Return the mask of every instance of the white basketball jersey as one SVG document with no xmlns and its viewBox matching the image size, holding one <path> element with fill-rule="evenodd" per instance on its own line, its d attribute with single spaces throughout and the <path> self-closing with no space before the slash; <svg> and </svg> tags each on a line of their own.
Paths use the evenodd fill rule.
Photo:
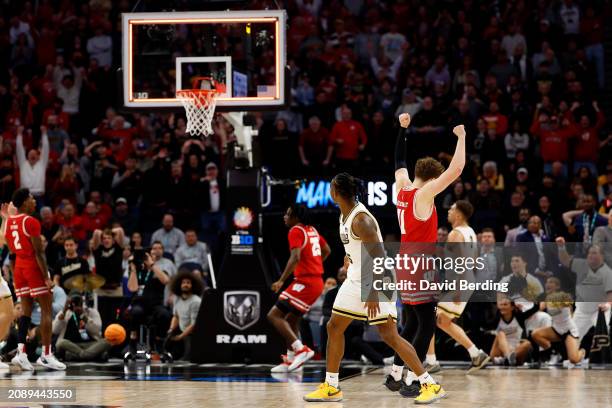
<svg viewBox="0 0 612 408">
<path fill-rule="evenodd" d="M 356 206 L 351 211 L 344 221 L 341 213 L 340 218 L 340 223 L 339 228 L 340 238 L 344 246 L 345 252 L 349 258 L 350 262 L 347 273 L 347 279 L 358 282 L 361 280 L 361 255 L 362 243 L 361 239 L 354 234 L 352 230 L 352 224 L 355 217 L 361 213 L 365 213 L 373 220 L 376 225 L 378 238 L 380 242 L 383 242 L 380 228 L 376 219 L 362 203 L 358 202 Z"/>
<path fill-rule="evenodd" d="M 470 244 L 471 248 L 475 250 L 477 246 L 477 237 L 474 231 L 471 227 L 466 225 L 467 226 L 461 226 L 454 228 L 456 230 L 462 234 L 464 241 L 466 244 Z"/>
<path fill-rule="evenodd" d="M 465 258 L 470 258 L 475 260 L 478 254 L 477 251 L 477 246 L 478 244 L 476 235 L 474 231 L 471 227 L 466 225 L 467 226 L 460 226 L 453 229 L 457 231 L 462 235 L 464 243 L 460 244 L 461 246 L 461 256 Z M 473 269 L 467 269 L 464 276 L 466 279 L 473 280 L 474 278 L 473 273 Z"/>
</svg>

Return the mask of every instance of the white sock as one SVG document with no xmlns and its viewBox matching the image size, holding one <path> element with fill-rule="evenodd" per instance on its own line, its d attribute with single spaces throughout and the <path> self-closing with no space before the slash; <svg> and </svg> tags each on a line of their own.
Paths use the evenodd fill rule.
<svg viewBox="0 0 612 408">
<path fill-rule="evenodd" d="M 294 351 L 289 349 L 288 349 L 286 354 L 288 359 L 290 360 L 294 360 L 293 359 L 295 355 Z"/>
<path fill-rule="evenodd" d="M 426 357 L 425 362 L 428 364 L 433 365 L 437 362 L 436 355 L 434 354 L 426 354 Z"/>
<path fill-rule="evenodd" d="M 304 347 L 301 341 L 302 340 L 297 339 L 291 344 L 291 348 L 292 348 L 294 352 L 296 352 L 300 351 Z"/>
<path fill-rule="evenodd" d="M 23 343 L 18 343 L 18 353 L 21 354 L 25 353 L 26 352 L 25 349 L 25 344 Z"/>
<path fill-rule="evenodd" d="M 402 377 L 403 367 L 404 366 L 400 366 L 393 364 L 392 367 L 390 375 L 392 376 L 395 381 L 400 381 Z"/>
<path fill-rule="evenodd" d="M 336 388 L 338 388 L 339 380 L 339 375 L 338 373 L 334 373 L 326 372 L 326 377 L 325 382 L 326 382 L 330 385 Z"/>
<path fill-rule="evenodd" d="M 408 370 L 405 378 L 405 382 L 407 385 L 411 385 L 414 381 L 418 381 L 418 378 L 415 373 L 410 370 Z"/>
<path fill-rule="evenodd" d="M 436 384 L 435 380 L 431 376 L 428 372 L 424 372 L 422 375 L 418 376 L 418 380 L 420 383 L 421 384 Z"/>
<path fill-rule="evenodd" d="M 476 358 L 479 354 L 480 350 L 474 345 L 471 346 L 471 347 L 467 349 L 468 352 L 471 358 Z"/>
</svg>

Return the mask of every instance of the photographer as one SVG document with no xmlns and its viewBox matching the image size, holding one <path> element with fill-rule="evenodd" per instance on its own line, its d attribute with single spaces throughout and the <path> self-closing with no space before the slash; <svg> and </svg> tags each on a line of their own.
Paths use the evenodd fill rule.
<svg viewBox="0 0 612 408">
<path fill-rule="evenodd" d="M 201 302 L 201 297 L 203 286 L 202 280 L 192 272 L 184 271 L 176 275 L 170 286 L 173 293 L 177 299 L 174 304 L 172 320 L 168 332 L 168 339 L 166 343 L 166 350 L 178 359 L 189 360 L 191 345 L 191 335 L 194 330 Z"/>
<path fill-rule="evenodd" d="M 170 271 L 167 264 L 162 257 L 164 249 L 163 245 L 156 241 L 152 246 L 151 251 L 146 253 L 143 263 L 137 263 L 133 259 L 130 263 L 130 272 L 128 282 L 128 289 L 135 294 L 129 307 L 126 311 L 130 329 L 130 352 L 135 353 L 139 326 L 149 321 L 155 324 L 154 330 L 155 348 L 160 352 L 163 339 L 167 333 L 171 318 L 170 312 L 164 305 L 164 290 L 170 279 L 169 275 L 174 274 L 174 270 Z"/>
<path fill-rule="evenodd" d="M 64 310 L 57 315 L 53 322 L 52 329 L 54 335 L 58 335 L 56 346 L 57 352 L 64 355 L 65 360 L 70 361 L 82 361 L 105 360 L 104 355 L 110 350 L 111 346 L 101 335 L 101 328 L 102 322 L 98 311 L 83 305 L 83 301 L 80 295 L 70 297 L 65 305 Z"/>
<path fill-rule="evenodd" d="M 96 274 L 105 278 L 105 282 L 104 286 L 96 290 L 98 297 L 98 307 L 102 320 L 102 329 L 117 320 L 117 310 L 122 307 L 123 300 L 122 277 L 123 277 L 122 262 L 122 255 L 124 243 L 124 232 L 121 227 L 111 229 L 95 230 L 92 239 L 93 254 L 95 259 L 95 268 Z"/>
</svg>

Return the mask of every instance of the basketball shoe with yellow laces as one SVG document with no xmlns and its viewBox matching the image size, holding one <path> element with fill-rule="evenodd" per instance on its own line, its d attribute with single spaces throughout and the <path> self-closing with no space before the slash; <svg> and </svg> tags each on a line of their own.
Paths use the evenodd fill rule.
<svg viewBox="0 0 612 408">
<path fill-rule="evenodd" d="M 319 385 L 318 389 L 304 396 L 303 399 L 308 402 L 340 402 L 343 398 L 342 391 L 338 388 L 334 387 L 330 385 L 326 382 Z"/>
<path fill-rule="evenodd" d="M 441 385 L 437 384 L 429 384 L 425 383 L 420 385 L 421 386 L 419 395 L 414 399 L 415 404 L 429 404 L 446 397 L 447 395 Z"/>
</svg>

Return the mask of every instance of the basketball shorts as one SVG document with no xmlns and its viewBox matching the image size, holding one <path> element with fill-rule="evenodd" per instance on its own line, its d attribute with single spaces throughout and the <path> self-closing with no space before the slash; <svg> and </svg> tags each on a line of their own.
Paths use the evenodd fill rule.
<svg viewBox="0 0 612 408">
<path fill-rule="evenodd" d="M 296 312 L 299 314 L 307 313 L 310 309 L 311 305 L 315 303 L 323 291 L 324 284 L 322 278 L 314 278 L 312 279 L 296 279 L 279 295 L 279 299 L 277 303 L 277 307 L 286 313 L 291 312 Z"/>
<path fill-rule="evenodd" d="M 332 309 L 332 313 L 358 320 L 367 321 L 369 325 L 384 324 L 391 316 L 395 322 L 397 319 L 397 309 L 394 302 L 379 302 L 379 313 L 371 319 L 368 318 L 368 312 L 364 302 L 361 296 L 361 286 L 359 282 L 353 281 L 347 279 L 341 286 L 339 290 Z"/>
<path fill-rule="evenodd" d="M 43 279 L 38 266 L 18 266 L 16 265 L 14 269 L 14 283 L 16 296 L 20 298 L 25 297 L 30 297 L 34 298 L 46 294 L 50 292 Z"/>
</svg>

